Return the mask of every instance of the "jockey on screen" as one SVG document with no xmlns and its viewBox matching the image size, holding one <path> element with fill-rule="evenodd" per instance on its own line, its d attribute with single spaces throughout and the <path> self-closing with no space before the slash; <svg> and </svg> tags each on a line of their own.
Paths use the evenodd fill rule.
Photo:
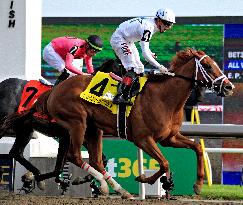
<svg viewBox="0 0 243 205">
<path fill-rule="evenodd" d="M 149 42 L 153 34 L 157 32 L 163 33 L 168 30 L 172 28 L 172 26 L 175 22 L 175 13 L 170 9 L 167 8 L 163 9 L 159 9 L 156 13 L 156 17 L 144 17 L 131 19 L 120 24 L 119 26 L 113 34 L 110 41 L 112 47 L 119 59 L 121 60 L 122 64 L 127 71 L 124 77 L 121 85 L 117 95 L 113 98 L 113 103 L 117 104 L 122 103 L 130 103 L 127 101 L 128 93 L 130 90 L 132 83 L 137 76 L 137 74 L 140 74 L 144 72 L 144 66 L 140 60 L 139 53 L 134 43 L 139 42 L 142 50 L 142 54 L 146 61 L 160 70 L 161 73 L 164 73 L 168 71 L 164 66 L 160 64 L 155 60 L 156 56 L 151 51 L 149 47 Z"/>
<path fill-rule="evenodd" d="M 97 52 L 101 51 L 103 47 L 103 43 L 100 37 L 96 35 L 90 35 L 86 40 L 78 39 L 80 38 L 71 37 L 65 36 L 67 37 L 59 37 L 54 39 L 44 48 L 43 53 L 43 58 L 48 64 L 62 73 L 58 78 L 55 84 L 56 85 L 70 76 L 68 75 L 76 75 L 74 74 L 82 75 L 83 73 L 82 71 L 75 67 L 72 63 L 74 59 L 84 59 L 87 68 L 87 72 L 90 74 L 94 72 L 94 68 L 92 64 L 92 58 Z"/>
</svg>

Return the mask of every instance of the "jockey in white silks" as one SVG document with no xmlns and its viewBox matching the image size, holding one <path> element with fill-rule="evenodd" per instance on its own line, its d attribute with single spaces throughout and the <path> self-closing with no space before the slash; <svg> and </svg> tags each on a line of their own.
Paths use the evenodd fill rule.
<svg viewBox="0 0 243 205">
<path fill-rule="evenodd" d="M 164 9 L 159 9 L 156 13 L 156 17 L 146 17 L 134 18 L 121 23 L 111 37 L 110 43 L 117 56 L 121 60 L 122 64 L 127 71 L 123 79 L 122 83 L 118 92 L 117 96 L 114 97 L 113 102 L 116 104 L 122 103 L 129 104 L 127 100 L 129 90 L 130 90 L 132 83 L 139 73 L 140 74 L 144 72 L 144 66 L 140 60 L 139 53 L 135 45 L 135 42 L 139 42 L 142 50 L 142 54 L 146 61 L 155 67 L 159 69 L 162 74 L 168 71 L 165 67 L 157 62 L 155 58 L 156 57 L 154 53 L 152 53 L 149 47 L 149 43 L 153 34 L 157 32 L 163 33 L 168 30 L 172 28 L 172 26 L 175 22 L 175 13 L 170 9 L 166 8 Z"/>
</svg>

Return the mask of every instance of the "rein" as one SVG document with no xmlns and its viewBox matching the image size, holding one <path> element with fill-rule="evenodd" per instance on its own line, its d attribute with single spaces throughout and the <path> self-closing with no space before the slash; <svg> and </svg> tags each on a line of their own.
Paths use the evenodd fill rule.
<svg viewBox="0 0 243 205">
<path fill-rule="evenodd" d="M 165 74 L 169 76 L 181 78 L 189 81 L 193 82 L 195 86 L 204 87 L 204 86 L 209 87 L 211 87 L 212 91 L 216 91 L 215 88 L 218 85 L 215 85 L 217 81 L 221 81 L 220 84 L 219 91 L 217 92 L 221 92 L 222 90 L 223 83 L 227 78 L 221 71 L 221 76 L 217 77 L 216 79 L 212 79 L 210 75 L 207 73 L 205 69 L 201 63 L 201 61 L 208 55 L 204 55 L 198 60 L 199 59 L 195 58 L 196 65 L 196 69 L 195 73 L 194 78 L 187 77 L 179 74 L 167 72 L 163 74 Z M 199 80 L 198 79 L 198 75 L 199 71 L 200 71 L 205 81 L 205 84 L 203 81 Z M 209 86 L 210 85 L 212 86 Z"/>
</svg>

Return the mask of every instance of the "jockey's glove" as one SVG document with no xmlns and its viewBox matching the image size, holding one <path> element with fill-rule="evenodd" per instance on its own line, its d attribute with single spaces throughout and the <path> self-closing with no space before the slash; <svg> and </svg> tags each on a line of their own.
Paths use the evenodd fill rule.
<svg viewBox="0 0 243 205">
<path fill-rule="evenodd" d="M 161 66 L 160 64 L 159 69 L 161 73 L 165 73 L 168 72 L 168 69 L 162 65 Z"/>
<path fill-rule="evenodd" d="M 162 65 L 160 65 L 159 69 L 162 74 L 165 74 L 171 76 L 175 76 L 175 74 L 169 71 L 168 70 L 167 68 Z"/>
</svg>

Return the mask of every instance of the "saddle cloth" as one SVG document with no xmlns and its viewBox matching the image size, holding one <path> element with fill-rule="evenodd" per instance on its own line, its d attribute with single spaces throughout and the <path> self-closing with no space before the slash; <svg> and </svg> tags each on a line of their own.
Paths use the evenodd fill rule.
<svg viewBox="0 0 243 205">
<path fill-rule="evenodd" d="M 39 96 L 46 91 L 51 89 L 52 86 L 46 85 L 42 83 L 37 80 L 30 80 L 25 86 L 23 90 L 20 103 L 18 109 L 18 113 L 19 113 L 26 110 L 30 109 L 36 101 Z"/>
<path fill-rule="evenodd" d="M 116 80 L 110 77 L 109 73 L 105 73 L 99 71 L 92 79 L 90 83 L 84 92 L 83 91 L 80 95 L 81 98 L 87 101 L 95 104 L 99 104 L 105 107 L 110 110 L 113 114 L 117 114 L 118 109 L 118 105 L 112 103 L 112 101 L 114 97 L 117 93 L 117 87 L 119 82 Z M 145 84 L 148 78 L 144 77 L 139 77 L 140 89 L 139 91 L 140 93 Z M 132 106 L 128 106 L 126 112 L 126 117 L 128 117 L 130 113 Z M 135 96 L 130 99 L 134 103 L 136 96 Z"/>
</svg>

